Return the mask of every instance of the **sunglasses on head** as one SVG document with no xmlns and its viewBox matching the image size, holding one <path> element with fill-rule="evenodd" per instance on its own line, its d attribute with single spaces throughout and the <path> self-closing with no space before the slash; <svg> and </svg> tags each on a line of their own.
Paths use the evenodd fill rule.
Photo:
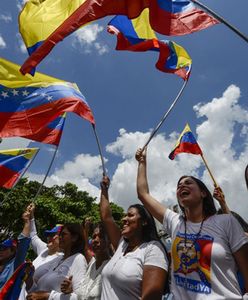
<svg viewBox="0 0 248 300">
<path fill-rule="evenodd" d="M 53 238 L 57 235 L 60 235 L 57 233 L 48 233 L 47 235 L 46 233 L 47 240 L 49 238 Z"/>
</svg>

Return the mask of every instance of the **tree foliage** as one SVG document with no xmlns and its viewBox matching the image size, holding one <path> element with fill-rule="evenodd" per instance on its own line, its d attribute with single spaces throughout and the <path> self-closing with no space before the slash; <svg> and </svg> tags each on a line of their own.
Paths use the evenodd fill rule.
<svg viewBox="0 0 248 300">
<path fill-rule="evenodd" d="M 46 229 L 54 227 L 57 224 L 61 224 L 73 222 L 82 223 L 86 217 L 90 217 L 93 223 L 100 222 L 99 206 L 96 202 L 96 198 L 91 197 L 87 192 L 78 190 L 77 186 L 68 182 L 62 186 L 56 185 L 49 187 L 44 186 L 40 194 L 35 201 L 36 207 L 35 212 L 35 216 L 38 233 L 41 236 Z M 6 238 L 8 236 L 16 236 L 21 232 L 23 225 L 22 218 L 22 214 L 27 206 L 33 200 L 40 185 L 40 183 L 33 181 L 29 181 L 25 178 L 20 180 L 17 186 L 13 190 L 9 191 L 5 189 L 0 189 L 0 200 L 1 202 L 0 219 L 1 217 L 0 226 L 1 239 Z M 123 209 L 119 206 L 111 202 L 111 205 L 113 216 L 117 223 L 120 224 L 123 214 Z"/>
</svg>

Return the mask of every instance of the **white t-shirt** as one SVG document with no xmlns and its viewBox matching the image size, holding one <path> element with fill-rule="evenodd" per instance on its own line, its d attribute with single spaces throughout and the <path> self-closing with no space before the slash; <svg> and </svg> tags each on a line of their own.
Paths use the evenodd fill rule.
<svg viewBox="0 0 248 300">
<path fill-rule="evenodd" d="M 200 229 L 201 223 L 194 223 L 187 221 L 186 226 L 187 230 L 185 239 L 185 229 L 183 217 L 167 208 L 164 218 L 163 224 L 168 233 L 172 236 L 173 244 L 172 243 L 171 290 L 176 300 L 201 300 L 205 299 L 218 300 L 229 300 L 242 299 L 241 293 L 237 279 L 237 267 L 232 253 L 234 253 L 241 248 L 244 244 L 248 243 L 248 239 L 245 235 L 240 225 L 234 217 L 230 214 L 214 215 L 206 219 L 203 223 L 202 229 L 198 238 L 196 239 L 198 233 Z M 186 242 L 186 251 L 184 248 Z"/>
<path fill-rule="evenodd" d="M 35 223 L 35 219 L 32 219 L 31 222 L 30 231 L 31 245 L 34 251 L 37 255 L 37 256 L 32 263 L 35 269 L 33 276 L 34 281 L 34 285 L 32 286 L 31 290 L 35 290 L 35 282 L 42 276 L 47 273 L 50 268 L 50 264 L 59 257 L 63 257 L 63 253 L 61 252 L 56 252 L 56 253 L 52 255 L 48 255 L 48 251 L 47 244 L 44 242 L 38 237 Z M 23 285 L 23 287 L 19 297 L 19 300 L 25 300 L 27 295 L 25 282 Z"/>
<path fill-rule="evenodd" d="M 129 244 L 122 238 L 114 255 L 102 271 L 102 291 L 101 300 L 124 300 L 141 299 L 142 287 L 143 271 L 144 265 L 150 265 L 158 267 L 168 271 L 168 263 L 166 255 L 162 245 L 157 241 L 153 241 L 141 244 L 137 249 L 124 255 L 126 249 Z"/>
<path fill-rule="evenodd" d="M 78 289 L 74 290 L 74 291 L 70 296 L 69 300 L 100 300 L 101 296 L 102 286 L 102 275 L 101 277 L 102 270 L 106 264 L 107 264 L 108 260 L 104 261 L 101 266 L 97 269 L 96 268 L 96 261 L 94 257 L 90 261 L 84 280 L 81 281 L 81 282 Z"/>
<path fill-rule="evenodd" d="M 32 286 L 32 292 L 39 291 L 46 291 L 50 292 L 49 300 L 65 299 L 69 299 L 71 297 L 68 295 L 64 295 L 61 291 L 61 284 L 65 278 L 68 278 L 69 276 L 73 276 L 72 281 L 73 286 L 73 290 L 78 289 L 81 281 L 84 277 L 86 273 L 87 265 L 86 259 L 83 255 L 78 253 L 67 258 L 67 259 L 63 260 L 61 256 L 51 262 L 49 270 L 39 278 L 36 278 L 35 289 Z"/>
</svg>

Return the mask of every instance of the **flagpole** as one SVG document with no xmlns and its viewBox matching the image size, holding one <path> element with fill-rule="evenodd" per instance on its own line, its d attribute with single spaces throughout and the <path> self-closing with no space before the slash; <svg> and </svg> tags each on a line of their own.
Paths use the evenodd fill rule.
<svg viewBox="0 0 248 300">
<path fill-rule="evenodd" d="M 208 171 L 213 182 L 215 187 L 218 187 L 218 185 L 209 167 L 206 161 L 204 156 L 203 155 L 202 153 L 201 155 L 202 159 L 206 167 L 206 168 Z"/>
<path fill-rule="evenodd" d="M 222 23 L 224 24 L 230 29 L 234 32 L 240 37 L 248 43 L 248 37 L 245 35 L 235 27 L 228 22 L 222 17 L 216 13 L 208 7 L 197 0 L 189 0 L 205 10 Z"/>
<path fill-rule="evenodd" d="M 35 202 L 41 191 L 48 176 L 52 166 L 58 150 L 58 146 L 56 146 L 56 148 L 53 154 L 53 156 L 47 171 L 45 177 L 43 179 L 42 183 L 41 183 L 39 188 L 32 202 L 35 203 Z"/>
<path fill-rule="evenodd" d="M 107 175 L 106 171 L 103 157 L 100 143 L 96 130 L 95 125 L 96 124 L 92 124 L 93 132 L 94 132 L 97 143 L 98 148 L 101 160 L 103 172 L 103 176 L 106 176 Z"/>
<path fill-rule="evenodd" d="M 183 92 L 188 82 L 188 80 L 185 80 L 179 92 L 174 100 L 171 105 L 169 109 L 165 113 L 156 127 L 152 132 L 150 136 L 145 144 L 142 149 L 142 153 L 144 150 L 150 142 L 159 129 L 160 128 L 167 117 L 176 104 Z"/>
</svg>

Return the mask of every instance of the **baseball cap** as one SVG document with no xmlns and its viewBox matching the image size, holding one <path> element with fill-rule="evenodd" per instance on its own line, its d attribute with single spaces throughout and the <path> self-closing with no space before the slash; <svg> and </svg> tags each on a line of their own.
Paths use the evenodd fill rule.
<svg viewBox="0 0 248 300">
<path fill-rule="evenodd" d="M 58 224 L 50 230 L 45 230 L 45 232 L 44 232 L 46 236 L 53 234 L 61 233 L 60 232 L 61 230 L 63 225 L 59 224 Z"/>
<path fill-rule="evenodd" d="M 4 240 L 4 241 L 0 243 L 0 249 L 2 248 L 17 247 L 17 241 L 13 239 L 8 239 Z"/>
</svg>

